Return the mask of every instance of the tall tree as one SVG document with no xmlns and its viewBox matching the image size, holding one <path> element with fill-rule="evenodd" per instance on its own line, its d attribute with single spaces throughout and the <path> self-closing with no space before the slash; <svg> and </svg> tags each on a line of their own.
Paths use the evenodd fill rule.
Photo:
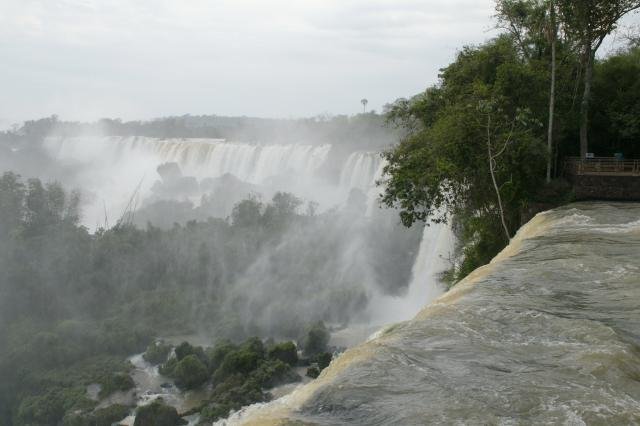
<svg viewBox="0 0 640 426">
<path fill-rule="evenodd" d="M 524 57 L 529 61 L 542 58 L 546 51 L 550 50 L 550 77 L 549 110 L 547 136 L 547 159 L 546 182 L 551 182 L 556 95 L 556 48 L 558 36 L 557 13 L 556 1 L 552 0 L 497 0 L 496 8 L 499 25 L 509 31 L 516 41 Z"/>
<path fill-rule="evenodd" d="M 361 103 L 363 106 L 363 113 L 366 113 L 366 107 L 368 103 L 368 100 L 365 98 L 364 97 L 361 101 Z"/>
<path fill-rule="evenodd" d="M 578 43 L 581 53 L 580 60 L 583 73 L 583 92 L 580 110 L 580 157 L 585 157 L 588 151 L 588 137 L 589 115 L 593 76 L 593 68 L 595 55 L 606 37 L 615 29 L 620 18 L 632 11 L 640 8 L 640 0 L 557 0 L 558 6 L 565 31 Z"/>
<path fill-rule="evenodd" d="M 549 38 L 551 46 L 551 79 L 549 101 L 548 135 L 547 138 L 547 159 L 546 182 L 551 183 L 551 176 L 553 149 L 553 138 L 555 111 L 556 81 L 556 72 L 557 68 L 556 59 L 557 32 L 558 33 L 556 17 L 556 6 L 554 0 L 549 0 Z"/>
</svg>

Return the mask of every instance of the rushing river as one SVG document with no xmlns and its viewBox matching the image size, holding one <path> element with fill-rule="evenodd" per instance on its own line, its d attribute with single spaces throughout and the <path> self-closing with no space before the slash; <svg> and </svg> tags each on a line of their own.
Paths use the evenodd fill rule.
<svg viewBox="0 0 640 426">
<path fill-rule="evenodd" d="M 522 229 L 507 248 L 488 265 L 476 271 L 455 288 L 421 311 L 413 320 L 398 324 L 371 341 L 347 351 L 316 380 L 286 397 L 267 405 L 251 407 L 232 421 L 238 423 L 263 424 L 286 424 L 290 422 L 324 425 L 349 424 L 367 425 L 462 424 L 596 424 L 619 425 L 640 423 L 640 204 L 581 203 L 540 214 Z"/>
</svg>

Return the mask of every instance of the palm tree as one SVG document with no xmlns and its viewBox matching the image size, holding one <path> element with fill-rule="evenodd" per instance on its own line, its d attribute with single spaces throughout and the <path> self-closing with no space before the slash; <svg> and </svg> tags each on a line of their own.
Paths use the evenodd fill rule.
<svg viewBox="0 0 640 426">
<path fill-rule="evenodd" d="M 363 106 L 363 113 L 366 113 L 366 107 L 368 103 L 368 100 L 365 98 L 364 97 L 361 101 L 361 102 Z"/>
</svg>

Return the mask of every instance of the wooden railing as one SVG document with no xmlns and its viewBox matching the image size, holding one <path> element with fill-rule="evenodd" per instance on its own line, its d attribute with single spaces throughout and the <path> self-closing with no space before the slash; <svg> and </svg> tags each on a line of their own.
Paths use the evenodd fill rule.
<svg viewBox="0 0 640 426">
<path fill-rule="evenodd" d="M 610 157 L 605 157 L 585 158 L 571 157 L 566 159 L 565 164 L 565 172 L 577 175 L 617 175 L 640 176 L 640 160 L 621 160 Z"/>
</svg>

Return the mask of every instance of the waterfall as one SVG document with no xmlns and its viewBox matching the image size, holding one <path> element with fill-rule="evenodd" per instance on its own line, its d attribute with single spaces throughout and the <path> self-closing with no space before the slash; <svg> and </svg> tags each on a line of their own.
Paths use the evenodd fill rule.
<svg viewBox="0 0 640 426">
<path fill-rule="evenodd" d="M 246 182 L 259 184 L 276 175 L 293 174 L 313 176 L 325 162 L 331 146 L 326 144 L 318 146 L 298 144 L 284 145 L 255 145 L 244 143 L 234 143 L 216 139 L 159 139 L 144 137 L 73 137 L 71 138 L 48 138 L 46 144 L 61 159 L 73 159 L 85 161 L 93 161 L 98 160 L 103 164 L 109 163 L 120 166 L 132 158 L 146 157 L 158 163 L 169 162 L 177 162 L 185 174 L 200 177 L 217 177 L 229 173 Z"/>
<path fill-rule="evenodd" d="M 340 186 L 350 189 L 356 188 L 366 192 L 375 183 L 374 178 L 382 160 L 379 153 L 375 152 L 355 152 L 350 154 L 341 172 L 340 179 Z"/>
<path fill-rule="evenodd" d="M 412 276 L 406 300 L 413 305 L 406 307 L 412 312 L 411 315 L 415 313 L 444 293 L 444 289 L 439 282 L 439 274 L 449 267 L 449 258 L 453 249 L 454 238 L 450 224 L 432 224 L 424 228 L 422 239 L 416 259 L 412 269 Z"/>
<path fill-rule="evenodd" d="M 266 145 L 228 142 L 220 139 L 161 139 L 145 137 L 52 137 L 46 139 L 45 145 L 56 158 L 83 164 L 86 169 L 79 177 L 83 187 L 90 189 L 89 201 L 84 208 L 84 223 L 91 228 L 103 224 L 107 212 L 111 222 L 117 219 L 130 200 L 133 192 L 143 179 L 139 192 L 142 198 L 149 194 L 153 182 L 157 179 L 156 168 L 160 163 L 177 162 L 185 175 L 198 178 L 217 177 L 229 173 L 244 181 L 275 190 L 285 190 L 328 207 L 343 204 L 350 190 L 355 188 L 361 190 L 367 197 L 366 216 L 371 218 L 377 207 L 377 200 L 381 190 L 375 183 L 383 177 L 383 170 L 387 163 L 378 152 L 353 152 L 347 158 L 340 172 L 338 186 L 318 177 L 319 172 L 327 160 L 331 145 L 292 144 L 288 145 Z M 422 240 L 412 271 L 412 278 L 407 295 L 402 298 L 377 295 L 372 303 L 375 321 L 386 323 L 410 318 L 423 306 L 442 293 L 436 276 L 446 267 L 445 260 L 449 253 L 453 239 L 450 228 L 446 225 L 434 224 L 424 228 Z M 273 181 L 278 175 L 285 178 Z"/>
<path fill-rule="evenodd" d="M 379 325 L 383 325 L 411 319 L 424 307 L 443 294 L 445 290 L 440 281 L 440 274 L 450 266 L 449 260 L 454 246 L 454 236 L 450 224 L 432 224 L 424 227 L 421 242 L 412 269 L 411 277 L 406 295 L 401 297 L 383 296 L 375 296 L 370 304 L 372 317 L 376 318 Z"/>
</svg>

